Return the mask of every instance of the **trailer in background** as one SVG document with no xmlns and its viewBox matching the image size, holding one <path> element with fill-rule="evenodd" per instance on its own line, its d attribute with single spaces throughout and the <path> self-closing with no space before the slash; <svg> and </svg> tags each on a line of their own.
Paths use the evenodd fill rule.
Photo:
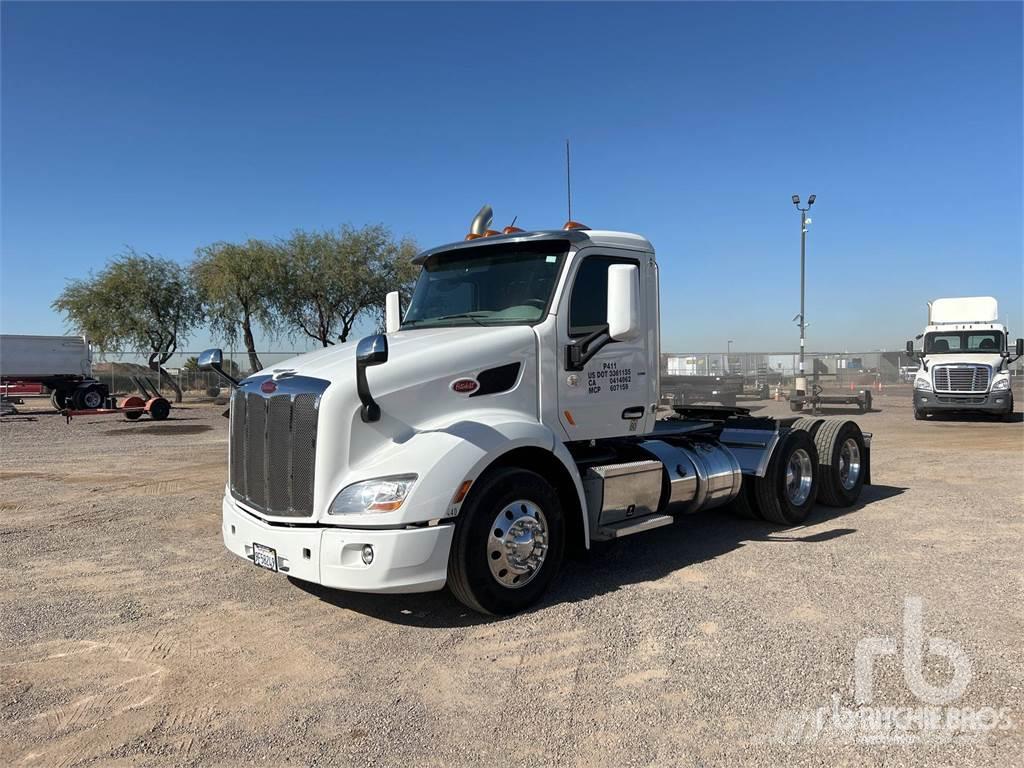
<svg viewBox="0 0 1024 768">
<path fill-rule="evenodd" d="M 92 377 L 92 362 L 88 341 L 82 336 L 0 335 L 0 384 L 11 389 L 25 389 L 34 385 L 46 387 L 51 392 L 51 402 L 56 410 L 71 408 L 78 410 L 93 410 L 103 407 L 109 396 L 109 387 Z"/>
<path fill-rule="evenodd" d="M 856 407 L 861 413 L 872 411 L 872 393 L 870 389 L 863 389 L 847 394 L 834 394 L 826 395 L 822 394 L 822 386 L 813 383 L 811 395 L 791 395 L 790 400 L 790 407 L 793 412 L 802 412 L 806 406 L 810 406 L 810 412 L 816 415 L 822 406 L 832 406 L 847 405 Z"/>
</svg>

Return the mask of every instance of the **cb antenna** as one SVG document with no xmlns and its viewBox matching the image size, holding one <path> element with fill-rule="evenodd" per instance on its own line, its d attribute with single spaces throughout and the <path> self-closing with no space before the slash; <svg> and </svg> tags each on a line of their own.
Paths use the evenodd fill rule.
<svg viewBox="0 0 1024 768">
<path fill-rule="evenodd" d="M 567 137 L 565 144 L 566 154 L 566 179 L 567 191 L 568 213 L 568 220 L 572 221 L 572 207 L 571 184 L 570 148 L 570 142 Z"/>
</svg>

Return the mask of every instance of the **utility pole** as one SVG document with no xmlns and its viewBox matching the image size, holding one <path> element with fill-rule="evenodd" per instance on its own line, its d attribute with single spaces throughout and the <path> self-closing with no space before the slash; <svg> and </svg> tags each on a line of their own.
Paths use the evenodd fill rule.
<svg viewBox="0 0 1024 768">
<path fill-rule="evenodd" d="M 816 197 L 813 193 L 808 199 L 806 207 L 800 207 L 800 199 L 798 195 L 793 195 L 791 199 L 801 216 L 800 283 L 800 310 L 797 318 L 799 322 L 800 334 L 799 365 L 795 389 L 798 396 L 806 395 L 805 348 L 805 329 L 807 325 L 805 315 L 805 280 L 806 240 L 807 226 L 812 222 L 806 214 L 815 201 Z"/>
</svg>

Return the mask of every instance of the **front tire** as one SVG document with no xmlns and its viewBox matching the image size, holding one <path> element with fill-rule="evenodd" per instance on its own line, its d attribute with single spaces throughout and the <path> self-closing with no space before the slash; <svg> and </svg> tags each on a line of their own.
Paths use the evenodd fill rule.
<svg viewBox="0 0 1024 768">
<path fill-rule="evenodd" d="M 555 576 L 563 558 L 565 545 L 565 522 L 558 494 L 547 480 L 535 472 L 513 467 L 504 467 L 486 473 L 473 485 L 458 517 L 448 565 L 448 586 L 455 597 L 467 607 L 484 614 L 507 615 L 523 610 L 541 597 Z"/>
<path fill-rule="evenodd" d="M 926 412 L 920 409 L 914 408 L 914 420 L 926 420 L 927 416 Z"/>
</svg>

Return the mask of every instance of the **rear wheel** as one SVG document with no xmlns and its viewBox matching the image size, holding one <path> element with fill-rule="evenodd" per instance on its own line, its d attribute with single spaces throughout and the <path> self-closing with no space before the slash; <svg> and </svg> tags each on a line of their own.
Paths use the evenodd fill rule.
<svg viewBox="0 0 1024 768">
<path fill-rule="evenodd" d="M 524 609 L 539 599 L 553 579 L 563 558 L 565 542 L 565 526 L 559 497 L 554 488 L 541 476 L 531 471 L 509 467 L 487 473 L 474 484 L 457 520 L 448 566 L 448 586 L 460 602 L 481 613 L 505 615 Z"/>
<path fill-rule="evenodd" d="M 759 513 L 765 520 L 783 525 L 796 525 L 803 522 L 814 505 L 818 490 L 817 466 L 818 456 L 814 441 L 808 432 L 792 429 L 783 437 L 773 454 L 763 478 L 750 478 L 752 498 Z"/>
<path fill-rule="evenodd" d="M 54 409 L 59 411 L 64 409 L 69 406 L 67 402 L 68 398 L 66 391 L 58 389 L 55 389 L 51 394 L 50 399 Z"/>
<path fill-rule="evenodd" d="M 72 395 L 72 403 L 76 410 L 94 410 L 102 407 L 105 396 L 105 389 L 98 385 L 88 385 L 75 390 Z"/>
<path fill-rule="evenodd" d="M 855 422 L 835 419 L 825 421 L 814 435 L 815 443 L 820 462 L 818 467 L 819 483 L 818 499 L 824 504 L 837 507 L 853 505 L 859 498 L 866 474 L 867 452 L 862 432 Z"/>
<path fill-rule="evenodd" d="M 154 398 L 149 404 L 149 413 L 151 418 L 155 421 L 160 421 L 168 418 L 171 408 L 169 401 L 161 397 L 162 398 Z"/>
</svg>

